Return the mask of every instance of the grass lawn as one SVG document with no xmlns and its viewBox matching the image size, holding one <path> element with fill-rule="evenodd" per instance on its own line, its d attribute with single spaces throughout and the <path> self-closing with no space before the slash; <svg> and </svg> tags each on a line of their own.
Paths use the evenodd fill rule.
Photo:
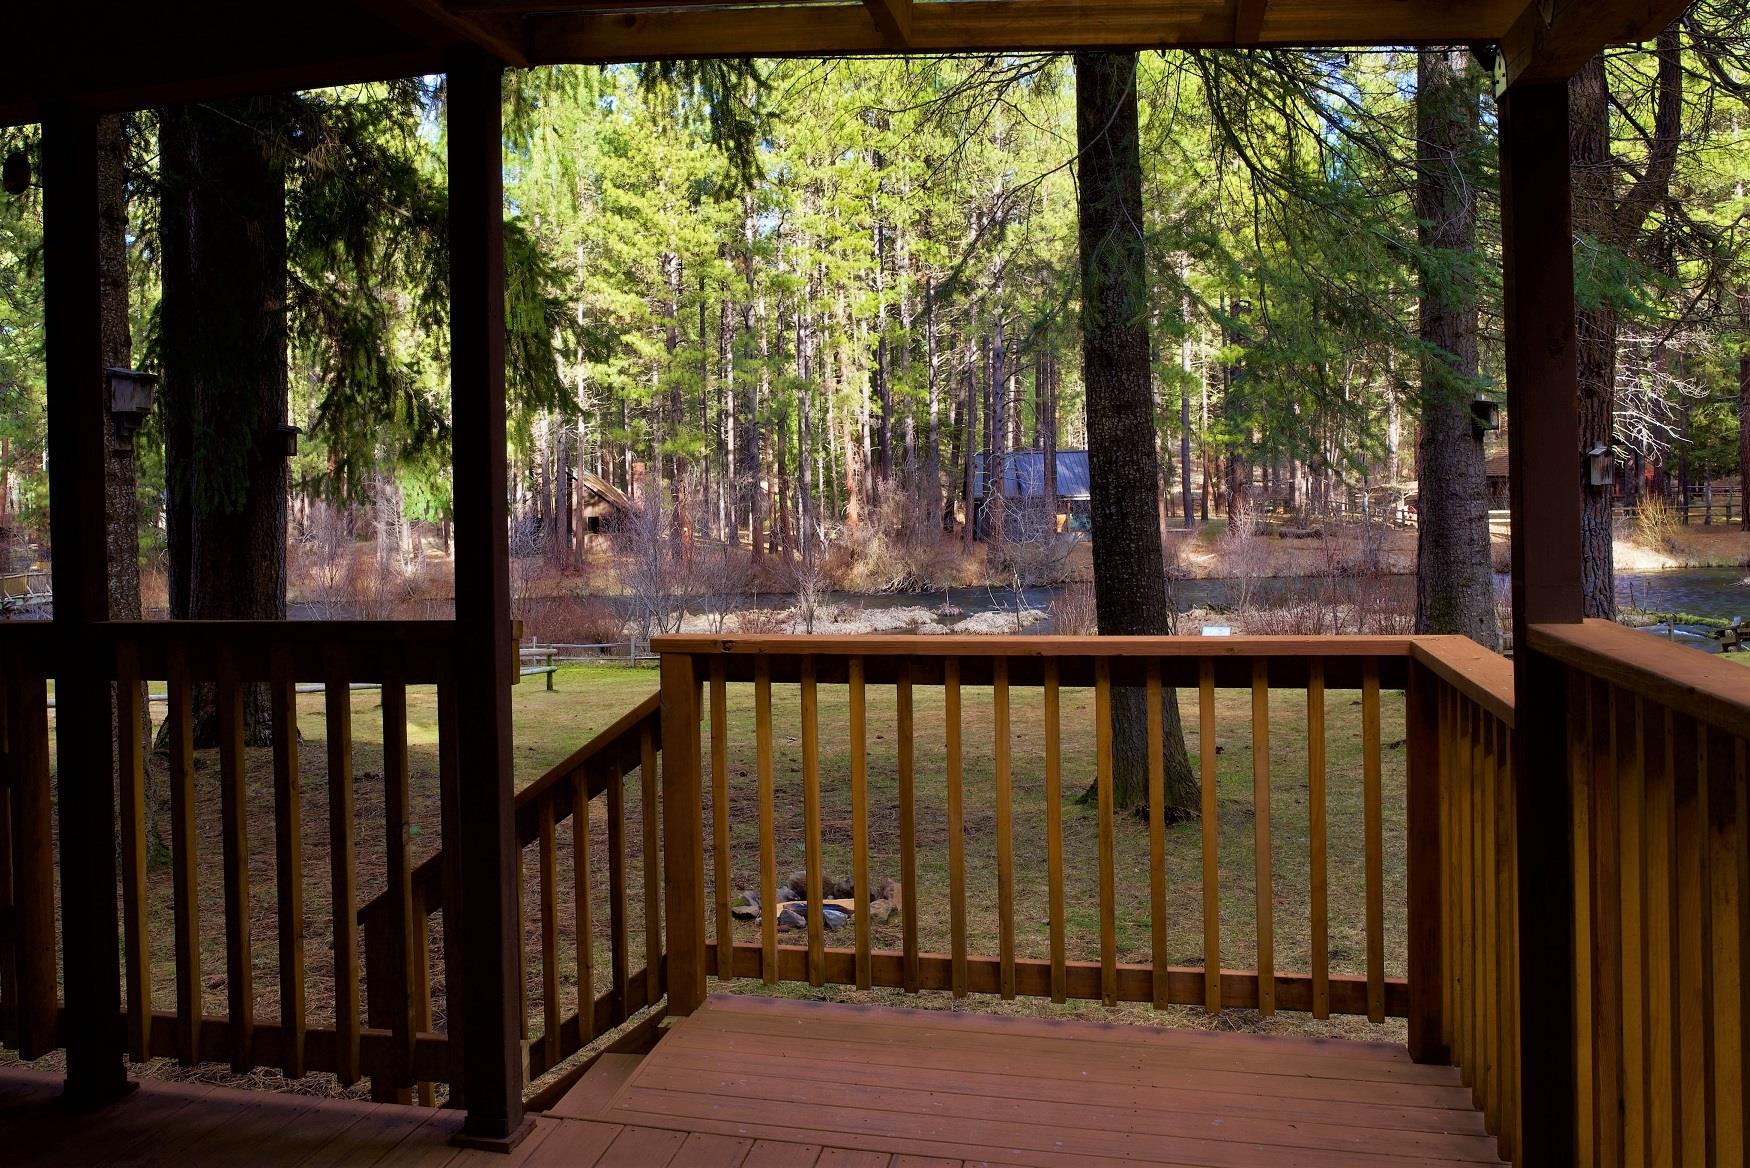
<svg viewBox="0 0 1750 1168">
<path fill-rule="evenodd" d="M 654 668 L 594 664 L 561 667 L 551 694 L 537 675 L 514 690 L 515 770 L 519 787 L 533 780 L 656 689 Z M 1333 973 L 1365 973 L 1360 694 L 1332 689 L 1327 696 L 1330 954 Z M 1270 728 L 1276 969 L 1305 972 L 1310 954 L 1304 693 L 1273 693 Z M 1250 969 L 1255 959 L 1251 709 L 1248 691 L 1218 693 L 1222 964 Z M 1171 1024 L 1307 1032 L 1402 1040 L 1403 1024 L 1285 1014 L 1267 1020 L 1242 1010 L 1207 1018 L 1200 1009 L 1020 1001 L 850 989 L 787 984 L 777 991 L 800 996 Z M 1048 958 L 1042 699 L 1037 689 L 1012 693 L 1016 956 Z M 1093 779 L 1093 691 L 1065 689 L 1062 694 L 1066 940 L 1069 960 L 1098 960 L 1097 815 L 1076 799 Z M 332 1024 L 332 986 L 325 721 L 320 693 L 299 698 L 309 1016 L 311 1026 Z M 975 956 L 998 952 L 990 690 L 963 690 L 968 951 Z M 919 941 L 925 951 L 949 950 L 944 730 L 941 690 L 919 687 L 915 694 Z M 267 750 L 248 751 L 255 998 L 259 1017 L 278 1017 L 278 971 L 270 759 Z M 1402 694 L 1382 693 L 1386 965 L 1388 975 L 1404 974 L 1404 767 Z M 216 751 L 197 757 L 197 812 L 203 979 L 208 1014 L 224 1011 L 225 965 Z M 352 694 L 358 874 L 361 902 L 383 889 L 382 722 L 376 690 Z M 819 715 L 824 868 L 828 876 L 849 878 L 852 860 L 847 691 L 823 685 Z M 873 687 L 867 692 L 871 879 L 899 878 L 894 696 L 891 687 Z M 731 686 L 728 703 L 734 889 L 757 887 L 759 860 L 752 686 Z M 802 867 L 805 856 L 798 687 L 777 685 L 773 702 L 779 878 Z M 1174 964 L 1202 963 L 1200 824 L 1191 820 L 1168 829 L 1169 953 Z M 150 781 L 155 849 L 148 882 L 155 1008 L 174 1006 L 173 908 L 162 761 L 154 760 Z M 1120 817 L 1116 853 L 1118 960 L 1146 962 L 1150 953 L 1147 823 Z M 435 851 L 439 840 L 435 693 L 420 687 L 408 695 L 414 862 Z M 596 995 L 609 987 L 605 805 L 597 799 L 591 813 Z M 633 968 L 643 963 L 640 809 L 634 774 L 625 800 Z M 579 999 L 571 924 L 569 832 L 561 830 L 559 868 L 563 1006 L 568 1014 Z M 539 915 L 534 847 L 524 853 L 530 1013 L 540 1029 Z M 875 948 L 901 947 L 898 919 L 871 929 Z M 444 1027 L 441 962 L 433 972 L 435 1023 Z M 757 925 L 737 923 L 738 940 L 757 942 Z M 849 929 L 827 942 L 850 947 Z M 1193 724 L 1188 745 L 1194 761 L 1199 748 Z M 711 809 L 707 789 L 707 880 Z M 1183 706 L 1195 722 L 1195 694 Z M 801 932 L 780 940 L 803 945 Z"/>
</svg>

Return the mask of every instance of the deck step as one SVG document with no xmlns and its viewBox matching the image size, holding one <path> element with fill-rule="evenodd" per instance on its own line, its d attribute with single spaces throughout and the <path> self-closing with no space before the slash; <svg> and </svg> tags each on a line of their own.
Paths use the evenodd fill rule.
<svg viewBox="0 0 1750 1168">
<path fill-rule="evenodd" d="M 547 1114 L 553 1116 L 586 1119 L 593 1119 L 602 1116 L 643 1061 L 643 1055 L 607 1053 L 602 1055 L 584 1076 Z"/>
</svg>

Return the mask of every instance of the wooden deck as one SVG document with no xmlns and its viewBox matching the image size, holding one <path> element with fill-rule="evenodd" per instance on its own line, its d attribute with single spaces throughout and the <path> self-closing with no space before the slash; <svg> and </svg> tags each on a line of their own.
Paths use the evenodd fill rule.
<svg viewBox="0 0 1750 1168">
<path fill-rule="evenodd" d="M 0 1070 L 0 1143 L 7 1165 L 214 1165 L 485 1168 L 496 1166 L 735 1168 L 913 1168 L 991 1164 L 1097 1168 L 1104 1165 L 1294 1166 L 1304 1168 L 1498 1163 L 1495 1147 L 1454 1069 L 1414 1065 L 1401 1048 L 1387 1045 L 846 1006 L 719 994 L 674 1026 L 648 1055 L 604 1057 L 510 1158 L 449 1147 L 459 1113 L 150 1082 L 126 1100 L 94 1114 L 72 1115 L 58 1103 L 59 1078 L 33 1071 Z"/>
</svg>

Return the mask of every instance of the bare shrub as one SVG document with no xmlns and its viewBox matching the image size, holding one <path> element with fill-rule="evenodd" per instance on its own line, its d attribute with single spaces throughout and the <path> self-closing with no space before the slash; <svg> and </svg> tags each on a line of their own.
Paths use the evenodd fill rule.
<svg viewBox="0 0 1750 1168">
<path fill-rule="evenodd" d="M 691 573 L 697 610 L 707 619 L 712 631 L 718 634 L 725 632 L 728 619 L 745 601 L 752 588 L 754 572 L 749 554 L 721 543 L 697 544 L 691 550 Z"/>
<path fill-rule="evenodd" d="M 1094 588 L 1090 582 L 1077 582 L 1068 583 L 1054 594 L 1049 610 L 1053 634 L 1069 636 L 1093 636 L 1098 634 L 1097 609 Z"/>
<path fill-rule="evenodd" d="M 1636 510 L 1633 521 L 1634 536 L 1637 543 L 1648 548 L 1674 554 L 1679 548 L 1678 537 L 1683 532 L 1679 514 L 1664 498 L 1650 497 L 1643 501 Z"/>
<path fill-rule="evenodd" d="M 1259 586 L 1269 571 L 1269 550 L 1264 540 L 1258 538 L 1258 519 L 1255 510 L 1248 505 L 1235 508 L 1222 540 L 1219 553 L 1223 574 L 1232 580 L 1234 587 L 1234 607 L 1241 612 L 1248 611 L 1255 603 Z"/>
<path fill-rule="evenodd" d="M 740 610 L 736 615 L 735 620 L 738 632 L 749 635 L 759 635 L 784 633 L 788 626 L 788 614 L 782 609 L 760 606 L 753 606 Z"/>
<path fill-rule="evenodd" d="M 685 550 L 672 534 L 669 514 L 663 509 L 660 492 L 646 491 L 636 497 L 618 535 L 620 555 L 617 566 L 619 579 L 631 605 L 634 649 L 647 645 L 653 635 L 678 631 L 685 607 L 689 585 Z"/>
<path fill-rule="evenodd" d="M 1009 502 L 1004 509 L 1002 521 L 990 535 L 986 555 L 993 583 L 999 580 L 1012 605 L 1017 633 L 1025 629 L 1023 617 L 1027 589 L 1061 583 L 1067 576 L 1068 561 L 1077 539 L 1076 535 L 1057 532 L 1055 507 L 1052 502 L 1038 496 L 1023 496 Z"/>
<path fill-rule="evenodd" d="M 529 615 L 525 617 L 525 634 L 531 638 L 549 643 L 586 645 L 611 644 L 622 640 L 623 619 L 614 606 L 599 598 L 559 595 L 539 598 L 531 602 Z"/>
</svg>

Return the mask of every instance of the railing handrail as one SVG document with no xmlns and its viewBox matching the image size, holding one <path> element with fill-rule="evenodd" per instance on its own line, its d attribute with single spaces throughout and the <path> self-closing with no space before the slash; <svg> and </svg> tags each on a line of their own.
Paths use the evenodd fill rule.
<svg viewBox="0 0 1750 1168">
<path fill-rule="evenodd" d="M 1413 638 L 1412 659 L 1431 670 L 1443 681 L 1480 706 L 1510 729 L 1514 727 L 1514 681 L 1511 661 L 1465 637 L 1454 635 L 1429 635 Z"/>
<path fill-rule="evenodd" d="M 1750 670 L 1610 621 L 1591 619 L 1579 624 L 1535 624 L 1527 631 L 1530 647 L 1589 675 L 1688 715 L 1703 723 L 1736 736 L 1744 736 L 1750 724 Z"/>
<path fill-rule="evenodd" d="M 515 802 L 518 844 L 524 847 L 535 842 L 540 830 L 539 805 L 567 790 L 581 776 L 587 784 L 586 800 L 601 794 L 615 771 L 624 774 L 638 766 L 645 733 L 652 737 L 657 754 L 661 748 L 661 722 L 660 693 L 654 693 L 516 794 Z M 416 902 L 423 904 L 429 916 L 442 908 L 440 892 L 447 847 L 442 847 L 415 867 L 411 876 Z M 386 891 L 360 907 L 356 916 L 361 924 L 388 907 Z M 556 806 L 555 821 L 559 822 L 572 812 L 569 798 L 561 798 Z"/>
<path fill-rule="evenodd" d="M 1132 636 L 989 635 L 952 634 L 935 636 L 842 634 L 799 636 L 783 634 L 717 635 L 667 634 L 651 638 L 651 649 L 658 654 L 807 656 L 814 655 L 1049 658 L 1200 657 L 1277 657 L 1281 658 L 1408 657 L 1417 638 L 1409 635 L 1365 635 L 1337 637 L 1321 635 L 1253 635 L 1214 637 L 1196 635 Z"/>
</svg>

